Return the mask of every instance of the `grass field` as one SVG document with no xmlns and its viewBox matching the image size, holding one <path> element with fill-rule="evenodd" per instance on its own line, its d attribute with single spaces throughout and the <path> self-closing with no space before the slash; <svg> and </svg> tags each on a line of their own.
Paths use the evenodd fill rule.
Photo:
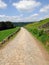
<svg viewBox="0 0 49 65">
<path fill-rule="evenodd" d="M 16 27 L 16 28 L 6 30 L 0 31 L 0 43 L 2 41 L 13 33 L 17 31 L 19 28 L 20 27 Z"/>
<path fill-rule="evenodd" d="M 49 21 L 49 17 L 48 19 L 42 20 L 41 21 L 30 24 L 26 25 L 25 28 L 34 35 L 37 39 L 41 41 L 45 48 L 49 51 L 49 34 L 48 34 L 45 32 L 44 31 L 45 28 L 40 29 L 38 28 L 44 24 L 48 23 Z M 49 25 L 48 28 L 49 30 Z"/>
</svg>

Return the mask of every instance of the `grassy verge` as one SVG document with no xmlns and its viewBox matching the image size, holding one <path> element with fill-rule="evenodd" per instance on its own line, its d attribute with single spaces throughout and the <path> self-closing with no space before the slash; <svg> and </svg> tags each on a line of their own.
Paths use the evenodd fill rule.
<svg viewBox="0 0 49 65">
<path fill-rule="evenodd" d="M 0 43 L 2 41 L 13 33 L 17 31 L 19 28 L 20 27 L 16 27 L 16 28 L 6 30 L 0 31 Z"/>
</svg>

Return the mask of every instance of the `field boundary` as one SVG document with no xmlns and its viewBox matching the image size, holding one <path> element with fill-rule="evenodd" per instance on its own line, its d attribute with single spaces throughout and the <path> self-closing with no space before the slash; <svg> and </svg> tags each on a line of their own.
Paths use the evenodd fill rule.
<svg viewBox="0 0 49 65">
<path fill-rule="evenodd" d="M 0 47 L 7 42 L 16 34 L 20 31 L 20 27 L 18 30 L 11 34 L 6 38 L 2 41 L 0 43 Z"/>
</svg>

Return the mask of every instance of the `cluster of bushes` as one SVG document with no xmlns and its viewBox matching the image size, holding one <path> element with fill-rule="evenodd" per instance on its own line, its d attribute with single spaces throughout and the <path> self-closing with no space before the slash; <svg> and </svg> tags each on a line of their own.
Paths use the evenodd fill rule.
<svg viewBox="0 0 49 65">
<path fill-rule="evenodd" d="M 49 38 L 48 34 L 46 34 L 44 30 L 40 30 L 35 28 L 35 29 L 32 30 L 32 32 L 42 43 L 46 44 L 48 42 Z"/>
<path fill-rule="evenodd" d="M 14 24 L 12 22 L 8 21 L 5 22 L 3 21 L 1 22 L 0 23 L 0 30 L 11 29 L 9 28 L 14 28 Z"/>
<path fill-rule="evenodd" d="M 37 39 L 41 41 L 43 45 L 46 49 L 49 53 L 49 35 L 42 29 L 43 30 L 36 28 L 31 27 L 33 26 L 30 27 L 26 26 L 27 30 L 33 34 Z"/>
</svg>

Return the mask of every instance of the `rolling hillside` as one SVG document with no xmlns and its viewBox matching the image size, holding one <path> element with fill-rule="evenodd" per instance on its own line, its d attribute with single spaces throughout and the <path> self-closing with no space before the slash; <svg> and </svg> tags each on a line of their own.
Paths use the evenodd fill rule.
<svg viewBox="0 0 49 65">
<path fill-rule="evenodd" d="M 26 25 L 29 26 L 34 26 L 32 27 L 37 28 L 44 25 L 45 24 L 46 26 L 48 22 L 49 24 L 49 18 L 46 19 L 42 20 L 41 20 L 32 24 Z M 49 25 L 48 24 L 48 26 L 49 26 Z"/>
<path fill-rule="evenodd" d="M 49 18 L 46 19 L 42 20 L 41 20 L 37 22 L 27 25 L 26 24 L 26 28 L 30 29 L 28 28 L 32 29 L 36 29 L 34 28 L 38 29 L 47 30 L 45 31 L 49 30 Z"/>
<path fill-rule="evenodd" d="M 29 31 L 38 39 L 42 42 L 47 49 L 49 49 L 49 18 L 46 19 L 42 20 L 41 20 L 37 22 L 30 24 L 29 24 L 25 26 L 28 30 Z"/>
</svg>

